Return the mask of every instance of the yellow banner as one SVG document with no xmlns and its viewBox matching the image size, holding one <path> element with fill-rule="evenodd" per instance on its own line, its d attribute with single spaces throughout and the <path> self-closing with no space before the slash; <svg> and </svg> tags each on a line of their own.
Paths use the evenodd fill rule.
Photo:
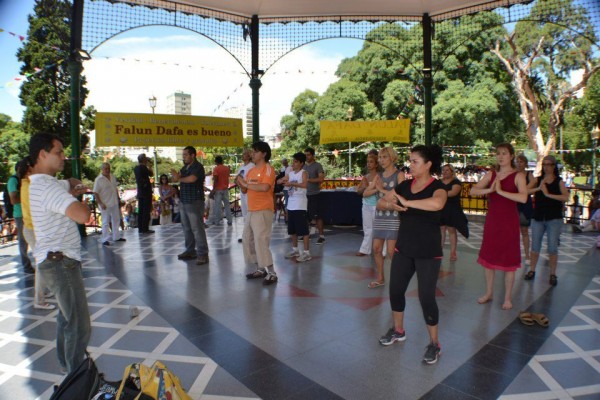
<svg viewBox="0 0 600 400">
<path fill-rule="evenodd" d="M 184 115 L 160 114 L 104 113 L 99 111 L 96 116 L 95 126 L 96 134 L 96 146 L 100 147 L 107 146 L 127 146 L 144 147 L 148 146 L 175 147 L 195 146 L 214 147 L 243 147 L 243 132 L 241 119 Z"/>
<path fill-rule="evenodd" d="M 326 144 L 348 142 L 365 142 L 370 141 L 391 142 L 410 143 L 410 119 L 401 119 L 399 120 L 373 121 L 320 121 L 320 144 Z"/>
</svg>

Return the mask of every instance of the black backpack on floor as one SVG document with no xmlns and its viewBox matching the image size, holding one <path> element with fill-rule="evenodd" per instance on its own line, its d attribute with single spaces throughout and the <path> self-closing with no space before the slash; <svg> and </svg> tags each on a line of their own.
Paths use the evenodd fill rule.
<svg viewBox="0 0 600 400">
<path fill-rule="evenodd" d="M 68 374 L 59 386 L 55 386 L 55 391 L 49 400 L 90 400 L 95 396 L 99 389 L 102 379 L 101 375 L 98 370 L 93 360 L 88 354 L 86 358 L 77 369 Z"/>
</svg>

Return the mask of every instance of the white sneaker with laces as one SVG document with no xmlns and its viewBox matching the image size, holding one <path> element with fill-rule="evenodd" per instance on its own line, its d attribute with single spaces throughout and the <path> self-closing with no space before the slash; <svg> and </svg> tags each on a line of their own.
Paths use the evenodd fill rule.
<svg viewBox="0 0 600 400">
<path fill-rule="evenodd" d="M 305 262 L 311 260 L 312 258 L 310 254 L 311 253 L 303 253 L 298 257 L 297 256 L 296 261 L 299 262 Z"/>
<path fill-rule="evenodd" d="M 291 251 L 291 252 L 285 255 L 284 257 L 287 259 L 295 258 L 301 255 L 300 254 L 298 251 Z"/>
</svg>

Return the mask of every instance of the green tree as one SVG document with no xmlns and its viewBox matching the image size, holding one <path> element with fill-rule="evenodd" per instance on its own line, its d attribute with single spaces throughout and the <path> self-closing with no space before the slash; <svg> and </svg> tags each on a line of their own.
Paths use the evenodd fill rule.
<svg viewBox="0 0 600 400">
<path fill-rule="evenodd" d="M 8 177 L 14 174 L 14 165 L 23 158 L 28 155 L 28 150 L 29 136 L 23 131 L 22 124 L 14 121 L 8 115 L 0 114 L 0 182 L 7 182 Z"/>
<path fill-rule="evenodd" d="M 589 80 L 600 68 L 600 64 L 593 56 L 593 47 L 597 41 L 592 24 L 584 7 L 577 5 L 571 0 L 539 0 L 532 6 L 529 16 L 516 24 L 514 31 L 504 36 L 504 40 L 497 40 L 492 51 L 503 64 L 511 79 L 518 98 L 520 109 L 520 116 L 526 127 L 526 132 L 531 148 L 536 151 L 538 158 L 538 168 L 542 158 L 554 148 L 560 126 L 564 125 L 564 115 L 570 101 L 578 91 L 586 86 Z M 570 73 L 577 70 L 583 70 L 581 79 L 573 84 L 569 83 Z M 547 123 L 543 123 L 543 114 L 546 109 L 548 117 Z"/>
<path fill-rule="evenodd" d="M 55 134 L 62 138 L 65 143 L 65 147 L 69 147 L 71 142 L 70 131 L 70 83 L 71 79 L 68 69 L 68 61 L 70 42 L 70 22 L 72 3 L 66 0 L 36 0 L 34 7 L 34 12 L 29 17 L 28 39 L 17 53 L 18 60 L 23 63 L 19 73 L 30 77 L 21 86 L 20 98 L 21 103 L 25 108 L 23 119 L 23 130 L 31 135 L 40 132 L 47 132 Z M 83 106 L 88 93 L 85 77 L 81 76 L 80 97 Z M 92 117 L 90 121 L 93 126 L 93 111 L 83 111 L 84 121 L 88 118 Z M 85 135 L 82 149 L 88 143 Z M 70 175 L 70 169 L 65 167 L 65 174 Z M 86 134 L 87 125 L 83 125 L 83 133 Z M 31 75 L 41 69 L 39 73 Z"/>
<path fill-rule="evenodd" d="M 321 97 L 313 92 L 310 107 L 302 107 L 309 92 L 302 93 L 293 102 L 290 115 L 283 116 L 281 122 L 284 138 L 282 149 L 301 149 L 308 144 L 315 146 L 319 141 L 319 120 L 346 120 L 349 106 L 353 108 L 353 120 L 369 120 L 407 118 L 411 119 L 411 143 L 424 142 L 424 112 L 421 76 L 423 51 L 421 24 L 410 24 L 383 24 L 368 33 L 362 48 L 355 56 L 342 60 L 336 72 L 340 80 L 332 84 Z M 473 144 L 477 138 L 494 142 L 511 141 L 522 129 L 522 123 L 518 117 L 518 104 L 511 88 L 511 81 L 504 72 L 502 64 L 489 50 L 492 44 L 505 33 L 502 16 L 491 12 L 484 12 L 454 20 L 436 23 L 436 34 L 432 45 L 435 58 L 433 125 L 437 143 L 444 145 Z M 332 163 L 347 171 L 347 157 L 332 158 Z M 353 154 L 352 160 L 353 166 L 364 165 L 363 152 Z M 321 147 L 325 151 L 346 148 L 343 144 Z M 373 147 L 382 147 L 386 143 L 374 143 Z"/>
</svg>

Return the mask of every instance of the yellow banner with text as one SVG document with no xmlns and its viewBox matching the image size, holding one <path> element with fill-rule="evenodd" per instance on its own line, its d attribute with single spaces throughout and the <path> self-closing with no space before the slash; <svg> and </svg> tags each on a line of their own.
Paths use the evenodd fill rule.
<svg viewBox="0 0 600 400">
<path fill-rule="evenodd" d="M 211 147 L 243 147 L 242 119 L 168 114 L 112 113 L 97 112 L 95 121 L 96 139 L 96 146 L 127 146 L 144 147 L 149 146 L 172 147 L 198 146 Z"/>
<path fill-rule="evenodd" d="M 410 119 L 400 119 L 398 120 L 372 121 L 320 121 L 320 144 L 325 144 L 349 142 L 363 142 L 372 141 L 410 143 Z"/>
</svg>

